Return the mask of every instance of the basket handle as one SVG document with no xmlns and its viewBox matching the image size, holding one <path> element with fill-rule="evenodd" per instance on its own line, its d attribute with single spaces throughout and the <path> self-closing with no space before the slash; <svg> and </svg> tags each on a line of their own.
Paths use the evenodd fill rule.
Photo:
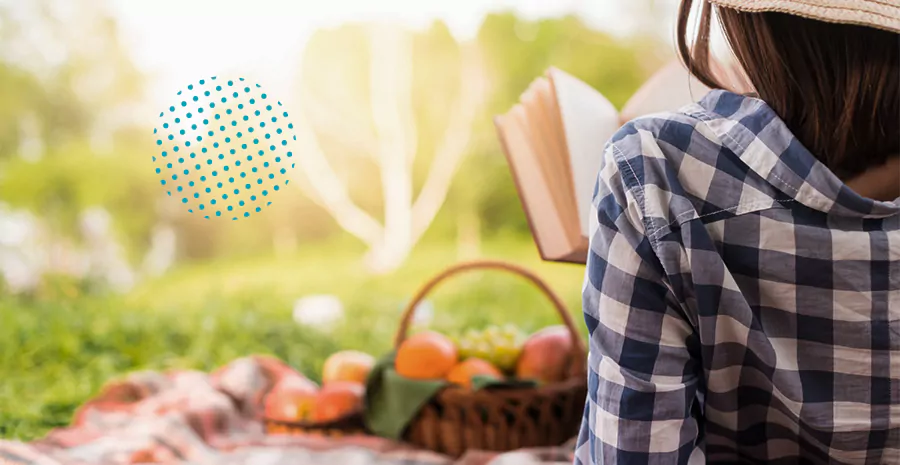
<svg viewBox="0 0 900 465">
<path fill-rule="evenodd" d="M 527 279 L 545 295 L 549 298 L 560 317 L 572 336 L 574 356 L 582 361 L 586 356 L 586 349 L 574 324 L 571 317 L 561 299 L 550 288 L 545 281 L 532 272 L 520 266 L 505 262 L 481 260 L 460 263 L 450 267 L 432 278 L 417 292 L 405 309 L 395 339 L 395 349 L 399 347 L 406 338 L 415 310 L 424 298 L 439 284 L 450 277 L 470 270 L 499 270 L 508 272 Z M 582 366 L 579 362 L 576 366 Z"/>
</svg>

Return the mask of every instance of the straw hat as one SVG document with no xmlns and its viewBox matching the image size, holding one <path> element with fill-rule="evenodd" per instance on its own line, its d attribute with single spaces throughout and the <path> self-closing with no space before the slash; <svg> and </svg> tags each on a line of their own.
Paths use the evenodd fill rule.
<svg viewBox="0 0 900 465">
<path fill-rule="evenodd" d="M 742 11 L 751 12 L 773 11 L 791 14 L 828 22 L 867 26 L 894 32 L 900 34 L 900 0 L 708 0 L 712 3 Z"/>
</svg>

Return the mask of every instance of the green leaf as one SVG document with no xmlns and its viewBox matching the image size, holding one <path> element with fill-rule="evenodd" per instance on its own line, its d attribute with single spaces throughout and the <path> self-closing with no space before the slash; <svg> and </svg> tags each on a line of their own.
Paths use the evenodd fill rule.
<svg viewBox="0 0 900 465">
<path fill-rule="evenodd" d="M 442 388 L 446 387 L 448 383 L 442 380 L 414 380 L 398 375 L 394 369 L 394 353 L 390 353 L 377 363 L 367 381 L 365 421 L 368 429 L 376 435 L 395 440 L 399 440 L 407 426 L 418 413 Z"/>
</svg>

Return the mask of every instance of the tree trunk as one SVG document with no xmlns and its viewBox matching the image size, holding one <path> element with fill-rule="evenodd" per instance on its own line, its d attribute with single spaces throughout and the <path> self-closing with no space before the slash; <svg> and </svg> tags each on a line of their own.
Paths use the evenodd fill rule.
<svg viewBox="0 0 900 465">
<path fill-rule="evenodd" d="M 411 166 L 410 160 L 415 156 L 415 147 L 410 145 L 410 133 L 414 134 L 418 131 L 412 116 L 413 111 L 411 99 L 412 85 L 412 54 L 410 37 L 404 31 L 391 27 L 373 27 L 370 37 L 371 50 L 370 69 L 371 111 L 379 143 L 377 154 L 381 175 L 384 209 L 384 224 L 383 245 L 374 249 L 374 264 L 378 270 L 399 266 L 411 247 L 412 239 L 412 214 L 413 192 Z"/>
<path fill-rule="evenodd" d="M 308 182 L 299 184 L 308 191 L 312 198 L 335 218 L 340 226 L 365 243 L 369 248 L 363 262 L 374 273 L 386 273 L 399 268 L 428 228 L 444 203 L 454 175 L 469 145 L 472 123 L 483 100 L 486 85 L 481 58 L 475 45 L 461 46 L 462 72 L 459 95 L 450 111 L 450 121 L 441 141 L 435 149 L 429 171 L 418 195 L 414 197 L 412 169 L 418 146 L 418 129 L 414 115 L 412 71 L 413 63 L 412 37 L 408 32 L 394 27 L 374 26 L 369 32 L 369 77 L 370 99 L 368 111 L 374 124 L 374 135 L 364 130 L 345 139 L 343 143 L 355 148 L 371 143 L 370 151 L 378 165 L 382 192 L 384 216 L 381 224 L 352 201 L 348 187 L 335 173 L 318 143 L 317 136 L 309 122 L 301 115 L 296 127 L 298 142 L 302 146 L 297 164 Z M 328 133 L 339 134 L 347 130 L 335 126 L 350 121 L 333 115 L 318 115 L 317 126 L 325 126 Z M 329 104 L 314 100 L 316 112 L 328 112 Z"/>
<path fill-rule="evenodd" d="M 375 245 L 375 246 L 369 249 L 364 258 L 364 263 L 371 272 L 377 275 L 383 275 L 394 271 L 401 266 L 411 251 L 411 244 L 403 244 L 397 241 L 393 241 Z"/>
</svg>

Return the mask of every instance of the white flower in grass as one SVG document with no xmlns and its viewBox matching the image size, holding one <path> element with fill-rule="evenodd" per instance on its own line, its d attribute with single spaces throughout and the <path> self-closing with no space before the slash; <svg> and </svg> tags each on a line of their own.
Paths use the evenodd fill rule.
<svg viewBox="0 0 900 465">
<path fill-rule="evenodd" d="M 7 212 L 3 205 L 0 203 L 0 230 L 4 234 L 0 234 L 0 245 L 5 246 L 20 246 L 35 234 L 37 227 L 35 219 L 30 213 L 21 210 L 17 211 Z"/>
<path fill-rule="evenodd" d="M 293 312 L 293 318 L 298 324 L 325 330 L 329 329 L 344 318 L 344 310 L 342 302 L 336 296 L 330 295 L 310 295 L 297 300 L 294 305 Z"/>
<path fill-rule="evenodd" d="M 143 271 L 151 276 L 160 276 L 174 264 L 176 256 L 177 246 L 177 240 L 174 228 L 165 224 L 159 224 L 153 229 L 150 249 L 144 257 L 143 266 Z"/>
<path fill-rule="evenodd" d="M 46 266 L 46 255 L 42 242 L 43 236 L 41 226 L 36 218 L 28 212 L 23 210 L 9 210 L 4 204 L 0 204 L 0 277 L 6 284 L 9 290 L 15 293 L 32 289 L 37 286 Z"/>
<path fill-rule="evenodd" d="M 123 251 L 120 245 L 116 240 L 112 227 L 112 217 L 104 208 L 94 207 L 86 210 L 80 215 L 81 231 L 85 238 L 90 264 L 90 272 L 91 277 L 110 286 L 113 290 L 124 292 L 132 288 L 135 282 L 134 272 L 124 257 Z"/>
<path fill-rule="evenodd" d="M 0 274 L 4 279 L 7 285 L 12 292 L 20 292 L 24 290 L 32 289 L 38 285 L 40 281 L 40 270 L 21 256 L 0 254 Z"/>
</svg>

